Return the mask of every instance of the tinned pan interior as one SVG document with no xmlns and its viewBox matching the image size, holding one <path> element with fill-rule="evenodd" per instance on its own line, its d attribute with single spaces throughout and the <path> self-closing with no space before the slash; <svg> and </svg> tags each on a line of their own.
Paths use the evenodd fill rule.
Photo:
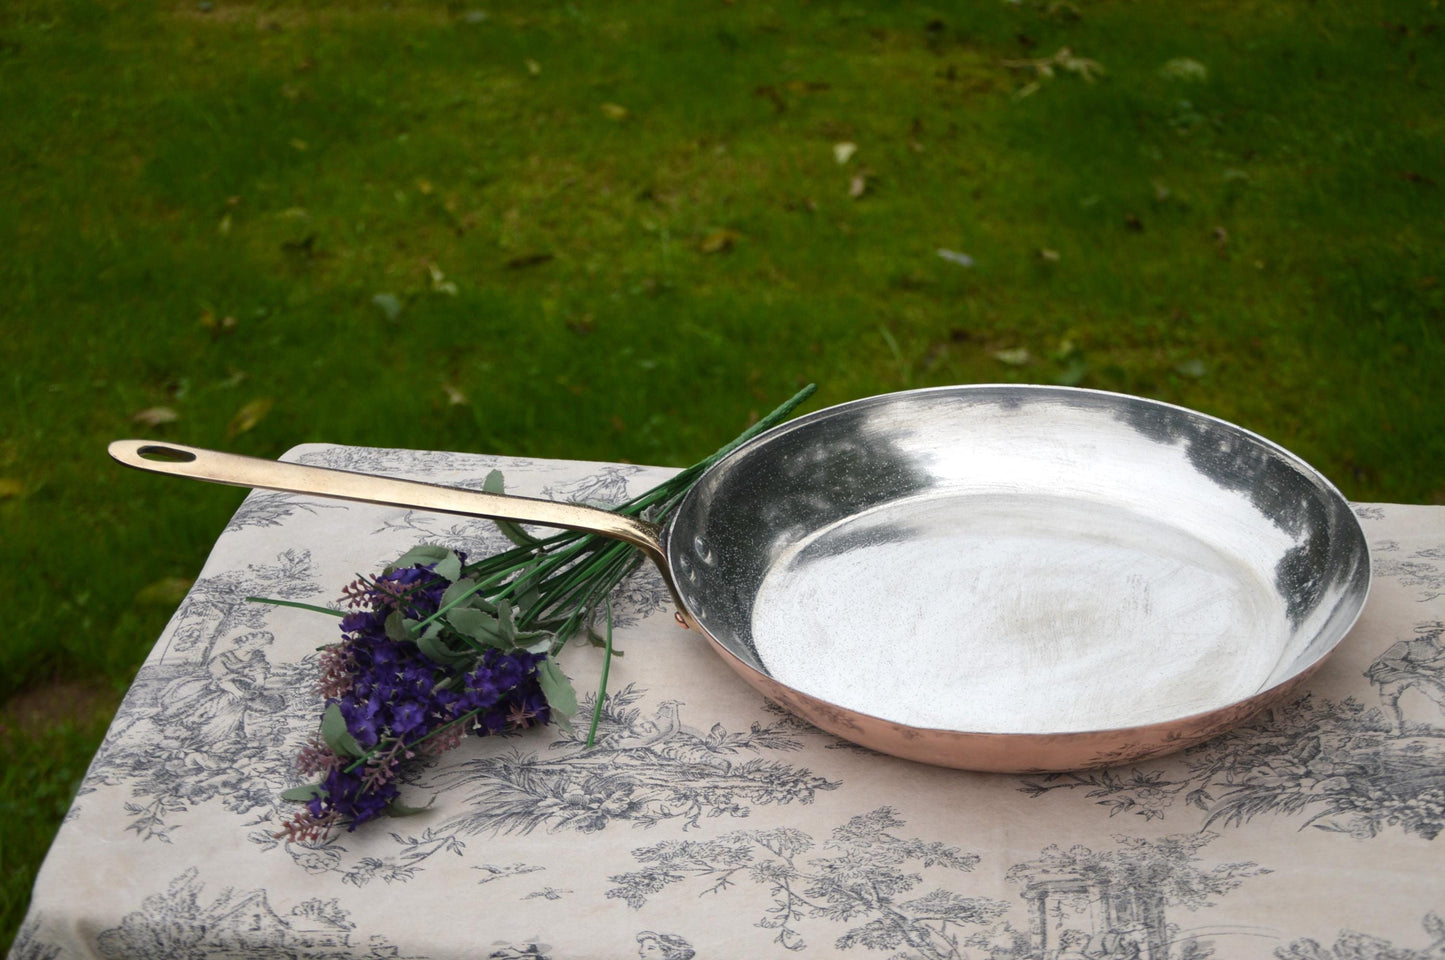
<svg viewBox="0 0 1445 960">
<path fill-rule="evenodd" d="M 1004 734 L 1048 734 L 1134 728 L 1227 710 L 1299 677 L 1333 649 L 1357 618 L 1369 588 L 1369 554 L 1358 522 L 1340 492 L 1308 465 L 1279 446 L 1224 421 L 1163 403 L 1095 391 L 1050 387 L 970 386 L 911 391 L 844 404 L 792 421 L 758 438 L 713 468 L 696 486 L 666 531 L 666 550 L 687 614 L 764 686 L 903 727 Z"/>
</svg>

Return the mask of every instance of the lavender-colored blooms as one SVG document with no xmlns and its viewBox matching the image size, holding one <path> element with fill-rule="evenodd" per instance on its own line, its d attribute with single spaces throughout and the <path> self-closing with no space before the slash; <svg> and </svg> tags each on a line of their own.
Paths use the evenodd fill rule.
<svg viewBox="0 0 1445 960">
<path fill-rule="evenodd" d="M 366 753 L 362 758 L 338 756 L 333 763 L 320 763 L 308 753 L 308 769 L 326 768 L 326 774 L 306 810 L 287 823 L 282 834 L 293 840 L 318 840 L 342 822 L 350 829 L 387 812 L 399 798 L 396 775 L 401 763 L 423 748 L 443 749 L 456 743 L 458 732 L 486 735 L 550 722 L 550 711 L 536 672 L 545 655 L 524 650 L 479 649 L 471 660 L 448 666 L 430 659 L 414 641 L 391 639 L 386 630 L 387 619 L 398 609 L 407 621 L 421 621 L 435 613 L 450 582 L 429 564 L 400 568 L 370 581 L 352 584 L 345 592 L 352 605 L 362 607 L 341 618 L 342 641 L 329 651 L 332 674 L 323 678 L 323 685 L 339 693 L 326 701 L 338 707 L 347 732 Z"/>
</svg>

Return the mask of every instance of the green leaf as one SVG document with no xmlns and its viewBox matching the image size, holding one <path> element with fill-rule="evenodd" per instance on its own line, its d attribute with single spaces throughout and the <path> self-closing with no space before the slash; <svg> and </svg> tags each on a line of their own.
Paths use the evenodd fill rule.
<svg viewBox="0 0 1445 960">
<path fill-rule="evenodd" d="M 326 709 L 323 714 L 320 726 L 320 732 L 323 739 L 335 750 L 334 740 L 343 734 L 349 735 L 346 726 L 344 717 L 341 712 L 338 704 L 332 703 Z"/>
<path fill-rule="evenodd" d="M 557 665 L 554 659 L 549 657 L 539 664 L 537 670 L 539 684 L 548 702 L 552 715 L 553 722 L 565 729 L 570 729 L 569 718 L 574 715 L 578 708 L 577 696 L 570 680 Z"/>
<path fill-rule="evenodd" d="M 452 550 L 438 545 L 428 544 L 419 544 L 408 551 L 384 569 L 387 574 L 406 567 L 433 565 L 436 574 L 452 582 L 461 578 L 461 561 Z"/>
<path fill-rule="evenodd" d="M 516 645 L 517 635 L 511 604 L 503 600 L 498 604 L 498 623 L 502 638 L 509 647 Z"/>
<path fill-rule="evenodd" d="M 490 613 L 495 613 L 494 605 L 485 600 L 478 591 L 478 582 L 471 578 L 463 578 L 455 581 L 444 591 L 439 605 L 441 609 L 455 609 L 452 604 L 463 605 L 469 608 L 475 608 Z"/>
<path fill-rule="evenodd" d="M 511 521 L 496 519 L 493 521 L 503 534 L 515 544 L 524 547 L 530 547 L 538 545 L 541 541 L 529 534 L 519 525 Z M 504 484 L 502 472 L 495 469 L 488 473 L 484 481 L 483 490 L 488 493 L 499 495 L 504 495 Z"/>
<path fill-rule="evenodd" d="M 321 720 L 320 733 L 326 744 L 339 756 L 357 758 L 362 757 L 367 753 L 349 732 L 338 704 L 333 703 L 326 709 Z"/>
<path fill-rule="evenodd" d="M 387 567 L 387 571 L 393 571 L 400 568 L 421 564 L 433 563 L 442 559 L 451 552 L 448 548 L 439 545 L 422 543 L 413 547 Z"/>
<path fill-rule="evenodd" d="M 456 553 L 448 550 L 447 555 L 434 566 L 434 573 L 450 582 L 454 582 L 462 577 L 462 562 Z"/>
<path fill-rule="evenodd" d="M 282 800 L 305 802 L 317 797 L 323 796 L 325 792 L 319 784 L 308 784 L 287 789 L 281 793 Z"/>
<path fill-rule="evenodd" d="M 387 617 L 384 624 L 386 637 L 394 642 L 415 641 L 414 627 L 408 627 L 408 623 L 415 623 L 415 621 L 407 621 L 400 610 L 393 610 Z"/>
<path fill-rule="evenodd" d="M 459 633 L 482 645 L 506 648 L 497 618 L 483 611 L 467 607 L 457 607 L 447 614 L 447 622 Z"/>
<path fill-rule="evenodd" d="M 411 816 L 422 813 L 427 812 L 431 809 L 431 803 L 423 807 L 408 806 L 397 801 L 393 801 L 384 808 L 384 814 L 389 817 L 400 817 Z"/>
<path fill-rule="evenodd" d="M 428 626 L 416 640 L 419 651 L 430 660 L 445 668 L 450 668 L 472 660 L 474 656 L 470 651 L 458 651 L 445 641 L 442 635 L 442 626 L 439 622 Z"/>
<path fill-rule="evenodd" d="M 552 558 L 543 553 L 537 559 L 521 568 L 510 583 L 505 592 L 511 599 L 516 609 L 524 613 L 532 609 L 542 598 L 538 585 L 540 581 L 545 580 L 551 567 L 547 564 Z"/>
<path fill-rule="evenodd" d="M 521 589 L 515 593 L 516 604 L 518 609 L 525 612 L 533 608 L 542 599 L 534 578 L 528 578 L 524 583 Z"/>
</svg>

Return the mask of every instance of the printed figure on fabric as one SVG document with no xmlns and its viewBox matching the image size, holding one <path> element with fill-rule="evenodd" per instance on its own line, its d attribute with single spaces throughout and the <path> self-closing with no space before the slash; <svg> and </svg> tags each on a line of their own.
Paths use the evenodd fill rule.
<svg viewBox="0 0 1445 960">
<path fill-rule="evenodd" d="M 162 727 L 179 726 L 187 729 L 204 743 L 220 743 L 235 739 L 257 739 L 273 735 L 278 725 L 274 718 L 286 708 L 284 696 L 266 690 L 270 667 L 265 651 L 275 637 L 268 631 L 252 631 L 235 639 L 232 645 L 207 660 L 202 672 L 179 677 L 167 684 L 160 694 L 160 709 L 155 719 Z"/>
<path fill-rule="evenodd" d="M 693 960 L 696 954 L 692 946 L 687 940 L 675 935 L 650 931 L 644 931 L 637 935 L 638 951 L 639 960 Z"/>
<path fill-rule="evenodd" d="M 205 886 L 199 879 L 196 867 L 174 878 L 164 892 L 146 896 L 140 909 L 125 916 L 119 926 L 102 931 L 95 939 L 102 957 L 130 960 L 146 960 L 185 956 L 229 957 L 262 955 L 303 957 L 313 960 L 366 960 L 370 958 L 401 958 L 397 948 L 383 936 L 359 934 L 350 914 L 334 899 L 312 898 L 287 908 L 274 908 L 264 888 L 240 891 L 227 886 L 211 897 L 203 897 Z"/>
<path fill-rule="evenodd" d="M 279 808 L 278 794 L 295 778 L 291 757 L 304 737 L 305 718 L 314 711 L 315 657 L 296 662 L 273 662 L 274 634 L 267 628 L 266 608 L 245 598 L 261 593 L 290 600 L 313 599 L 319 592 L 309 553 L 286 551 L 271 565 L 256 565 L 202 579 L 195 584 L 175 616 L 172 631 L 160 655 L 143 665 L 90 769 L 80 800 L 100 786 L 124 784 L 133 799 L 125 805 L 132 818 L 128 828 L 144 839 L 168 839 L 177 818 L 197 804 L 217 800 L 236 813 Z"/>
<path fill-rule="evenodd" d="M 1394 720 L 1397 734 L 1402 737 L 1407 734 L 1407 721 L 1401 706 L 1401 698 L 1413 690 L 1433 703 L 1437 713 L 1445 719 L 1445 625 L 1437 622 L 1424 625 L 1416 637 L 1396 643 L 1372 663 L 1364 675 L 1379 689 L 1381 698 Z M 1430 728 L 1425 724 L 1420 724 L 1421 732 L 1428 732 Z"/>
</svg>

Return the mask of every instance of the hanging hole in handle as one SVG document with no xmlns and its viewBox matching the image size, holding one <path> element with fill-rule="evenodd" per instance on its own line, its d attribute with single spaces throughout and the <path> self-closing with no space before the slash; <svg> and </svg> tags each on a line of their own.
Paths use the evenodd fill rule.
<svg viewBox="0 0 1445 960">
<path fill-rule="evenodd" d="M 162 445 L 145 445 L 137 449 L 137 455 L 144 459 L 156 462 L 171 463 L 187 463 L 194 462 L 197 458 L 195 454 L 188 451 Z"/>
</svg>

